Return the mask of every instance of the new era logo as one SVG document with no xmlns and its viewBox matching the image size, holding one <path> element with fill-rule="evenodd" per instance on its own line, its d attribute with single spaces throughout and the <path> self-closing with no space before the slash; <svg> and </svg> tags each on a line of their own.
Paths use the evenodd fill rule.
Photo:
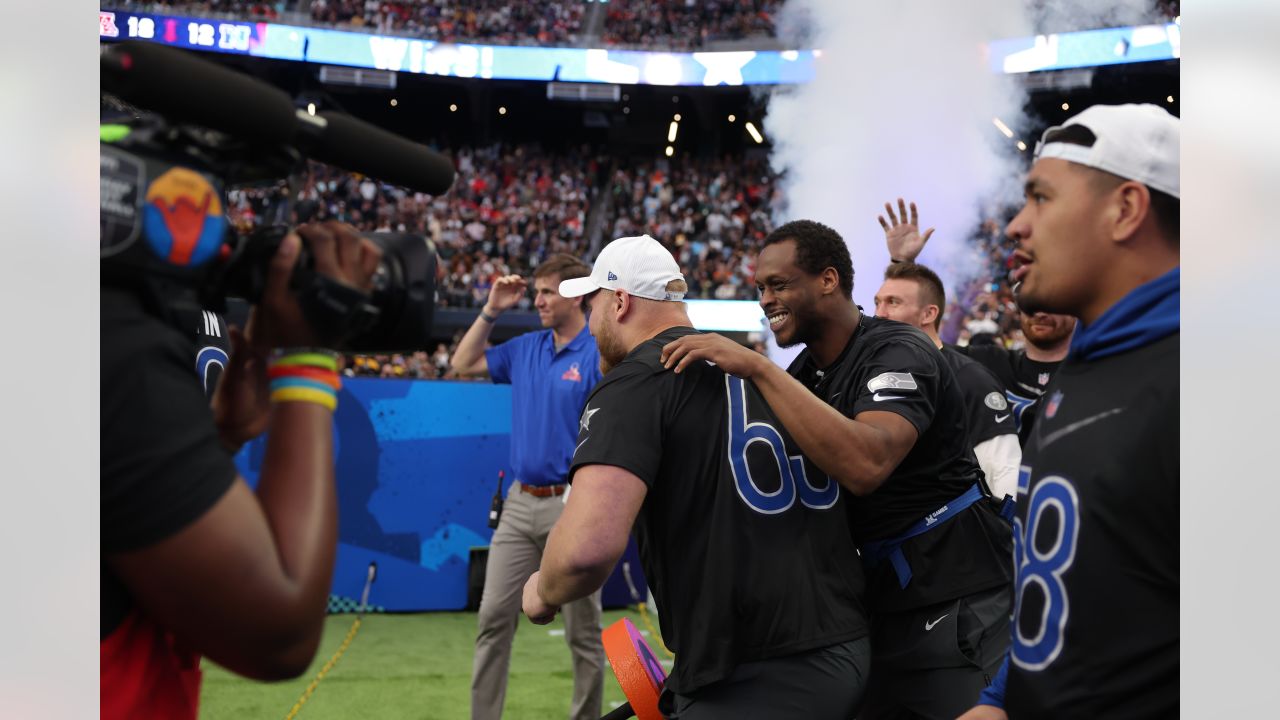
<svg viewBox="0 0 1280 720">
<path fill-rule="evenodd" d="M 614 273 L 610 272 L 608 272 L 607 279 L 610 281 L 616 281 L 618 278 Z"/>
</svg>

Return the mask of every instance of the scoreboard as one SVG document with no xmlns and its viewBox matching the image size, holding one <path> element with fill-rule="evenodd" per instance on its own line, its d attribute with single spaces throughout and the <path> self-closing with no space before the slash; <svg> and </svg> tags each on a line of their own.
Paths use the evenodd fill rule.
<svg viewBox="0 0 1280 720">
<path fill-rule="evenodd" d="M 209 50 L 241 54 L 253 54 L 252 50 L 262 44 L 269 24 L 187 18 L 112 10 L 100 10 L 100 38 L 106 40 L 141 39 L 196 50 Z"/>
</svg>

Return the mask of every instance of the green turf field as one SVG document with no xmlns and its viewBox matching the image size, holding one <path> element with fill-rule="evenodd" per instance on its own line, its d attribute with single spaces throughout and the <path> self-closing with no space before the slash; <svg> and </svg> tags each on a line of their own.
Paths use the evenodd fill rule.
<svg viewBox="0 0 1280 720">
<path fill-rule="evenodd" d="M 469 680 L 477 617 L 475 613 L 367 614 L 352 643 L 297 715 L 298 720 L 320 720 L 374 718 L 381 720 L 469 718 Z M 559 618 L 548 626 L 535 626 L 522 617 L 514 646 L 504 718 L 535 720 L 567 718 L 572 691 L 572 659 L 563 638 L 563 623 Z M 285 718 L 315 676 L 340 646 L 356 616 L 332 615 L 327 618 L 324 638 L 311 668 L 298 680 L 271 684 L 248 681 L 234 675 L 206 660 L 200 711 L 201 720 Z M 624 700 L 611 671 L 605 667 L 603 711 L 609 710 Z M 645 631 L 638 612 L 616 610 L 604 612 L 603 626 L 627 616 Z M 651 639 L 655 652 L 663 652 Z"/>
</svg>

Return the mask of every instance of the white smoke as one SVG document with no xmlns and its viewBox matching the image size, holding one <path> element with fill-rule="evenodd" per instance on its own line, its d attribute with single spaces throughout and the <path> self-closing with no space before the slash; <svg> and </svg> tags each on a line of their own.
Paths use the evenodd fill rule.
<svg viewBox="0 0 1280 720">
<path fill-rule="evenodd" d="M 1026 159 L 1035 142 L 1022 111 L 1026 98 L 1019 79 L 990 71 L 984 52 L 989 40 L 1034 35 L 1033 16 L 1020 0 L 853 2 L 849 0 L 790 0 L 784 8 L 781 27 L 808 27 L 810 36 L 788 39 L 804 47 L 822 48 L 813 82 L 777 91 L 771 98 L 764 128 L 773 145 L 773 168 L 786 173 L 783 188 L 786 203 L 777 220 L 811 219 L 833 226 L 849 244 L 856 273 L 854 299 L 869 310 L 888 258 L 877 216 L 884 213 L 883 203 L 901 197 L 918 203 L 921 228 L 938 228 L 920 259 L 941 273 L 950 293 L 955 282 L 972 276 L 980 268 L 968 238 L 1001 203 L 1017 200 Z M 1152 0 L 1080 0 L 1039 5 L 1034 17 L 1071 18 L 1071 28 L 1099 26 L 1087 14 L 1136 19 L 1149 11 Z M 1000 118 L 1015 134 L 1009 139 L 996 128 L 993 118 Z"/>
</svg>

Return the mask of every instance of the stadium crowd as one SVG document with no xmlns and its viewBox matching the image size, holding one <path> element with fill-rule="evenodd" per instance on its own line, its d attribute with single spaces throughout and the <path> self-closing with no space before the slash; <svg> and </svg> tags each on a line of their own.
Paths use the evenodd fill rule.
<svg viewBox="0 0 1280 720">
<path fill-rule="evenodd" d="M 776 34 L 775 19 L 783 0 L 615 0 L 608 5 L 603 36 L 606 45 L 624 45 L 636 47 L 681 50 L 700 48 L 709 42 L 742 39 L 761 36 L 772 37 Z"/>
<path fill-rule="evenodd" d="M 690 299 L 753 300 L 757 296 L 753 280 L 756 260 L 764 238 L 771 230 L 781 187 L 764 157 L 628 159 L 610 160 L 585 147 L 551 153 L 536 145 L 494 145 L 453 151 L 459 177 L 450 193 L 433 198 L 315 163 L 293 191 L 283 186 L 235 190 L 229 194 L 229 217 L 240 231 L 307 218 L 342 220 L 365 232 L 393 231 L 423 234 L 435 242 L 444 271 L 437 298 L 440 307 L 478 308 L 484 304 L 494 280 L 509 273 L 529 276 L 543 258 L 560 251 L 584 258 L 591 252 L 585 228 L 594 203 L 604 203 L 601 230 L 608 239 L 649 233 L 670 249 L 688 280 Z M 995 342 L 1016 350 L 1023 342 L 1008 279 L 1013 244 L 1003 235 L 1004 220 L 985 221 L 970 240 L 986 265 L 950 297 L 942 335 L 961 345 Z M 452 345 L 446 344 L 414 354 L 351 358 L 345 370 L 348 375 L 428 379 L 445 377 Z M 519 301 L 520 310 L 532 309 L 532 294 Z"/>
<path fill-rule="evenodd" d="M 478 41 L 506 44 L 560 45 L 575 42 L 580 31 L 585 4 L 579 0 L 539 0 L 535 2 L 511 3 L 504 0 L 473 0 L 465 3 L 454 0 L 401 0 L 397 2 L 381 2 L 377 0 L 313 0 L 308 11 L 313 21 L 328 25 L 369 28 L 381 33 L 403 34 L 441 42 Z"/>
<path fill-rule="evenodd" d="M 582 0 L 537 0 L 515 4 L 501 0 L 277 0 L 271 3 L 260 0 L 119 0 L 114 6 L 152 12 L 235 16 L 255 20 L 279 21 L 290 10 L 319 25 L 417 37 L 438 42 L 482 42 L 506 45 L 575 46 L 582 40 L 601 40 L 606 47 L 676 50 L 696 50 L 712 42 L 777 37 L 778 16 L 784 0 L 614 0 L 607 4 L 600 38 L 585 36 L 584 17 L 588 4 Z M 1073 26 L 1053 4 L 1036 0 L 1027 7 L 1034 23 L 1051 17 L 1056 31 L 1091 29 L 1106 21 L 1080 14 Z M 1180 0 L 1156 0 L 1154 13 L 1169 20 L 1180 15 Z"/>
</svg>

